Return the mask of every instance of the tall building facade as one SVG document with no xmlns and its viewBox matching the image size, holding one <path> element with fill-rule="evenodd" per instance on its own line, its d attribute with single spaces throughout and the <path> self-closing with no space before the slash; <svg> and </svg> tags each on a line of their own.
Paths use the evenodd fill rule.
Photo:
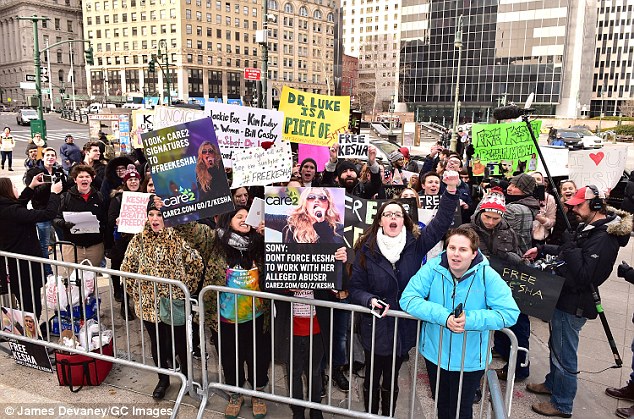
<svg viewBox="0 0 634 419">
<path fill-rule="evenodd" d="M 49 18 L 49 20 L 38 22 L 38 40 L 40 52 L 47 47 L 62 41 L 83 39 L 83 27 L 81 13 L 81 2 L 77 0 L 45 0 L 35 3 L 24 1 L 10 1 L 2 0 L 0 4 L 0 103 L 7 104 L 11 107 L 23 107 L 29 104 L 28 98 L 36 94 L 35 89 L 22 89 L 19 84 L 26 81 L 26 75 L 35 75 L 34 56 L 34 31 L 32 21 L 16 20 L 17 16 L 29 17 L 34 15 Z M 48 108 L 58 108 L 69 105 L 74 94 L 76 100 L 83 101 L 87 100 L 86 78 L 84 72 L 84 48 L 82 43 L 66 43 L 51 48 L 48 52 L 40 54 L 42 73 L 47 75 L 49 82 L 43 82 L 43 107 Z M 72 87 L 74 77 L 74 92 Z"/>
</svg>

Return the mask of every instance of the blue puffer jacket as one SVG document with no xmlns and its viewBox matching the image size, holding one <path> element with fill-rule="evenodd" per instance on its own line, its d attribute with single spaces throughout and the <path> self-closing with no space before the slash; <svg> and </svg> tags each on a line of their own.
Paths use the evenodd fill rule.
<svg viewBox="0 0 634 419">
<path fill-rule="evenodd" d="M 466 335 L 466 357 L 464 363 L 464 372 L 484 370 L 488 354 L 487 349 L 490 330 L 497 330 L 514 325 L 520 312 L 505 281 L 490 267 L 487 259 L 478 252 L 469 269 L 456 284 L 448 268 L 446 252 L 442 254 L 425 264 L 411 280 L 401 296 L 400 303 L 403 310 L 424 321 L 419 346 L 420 353 L 431 362 L 438 364 L 441 326 L 445 326 L 448 316 L 462 302 L 466 316 L 465 325 L 465 333 L 454 333 L 445 328 L 443 332 L 441 368 L 451 371 L 459 371 L 461 367 L 461 355 L 464 336 Z"/>
<path fill-rule="evenodd" d="M 377 247 L 373 253 L 366 244 L 358 251 L 354 264 L 349 286 L 350 297 L 352 302 L 369 308 L 371 298 L 377 298 L 390 305 L 390 310 L 400 310 L 399 301 L 401 294 L 412 276 L 417 272 L 421 265 L 423 258 L 427 253 L 438 241 L 442 239 L 452 222 L 458 202 L 458 194 L 445 193 L 442 197 L 436 217 L 421 232 L 420 237 L 415 237 L 411 232 L 407 230 L 406 243 L 399 259 L 393 266 L 380 252 Z M 378 319 L 371 315 L 365 313 L 361 319 L 360 333 L 362 344 L 365 350 L 372 351 L 372 322 L 376 320 L 375 341 L 375 354 L 385 356 L 391 356 L 393 352 L 394 328 L 395 318 L 389 317 Z M 397 355 L 402 356 L 416 345 L 416 322 L 412 320 L 406 320 L 400 319 L 398 323 L 397 345 L 396 349 Z M 365 267 L 360 262 L 360 252 L 365 256 Z"/>
</svg>

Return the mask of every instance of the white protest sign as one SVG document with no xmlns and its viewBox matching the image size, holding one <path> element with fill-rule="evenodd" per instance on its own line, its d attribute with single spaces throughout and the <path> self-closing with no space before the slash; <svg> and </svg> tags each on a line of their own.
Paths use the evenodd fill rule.
<svg viewBox="0 0 634 419">
<path fill-rule="evenodd" d="M 568 160 L 569 176 L 579 187 L 591 184 L 594 185 L 601 191 L 607 192 L 616 186 L 622 175 L 624 170 L 627 158 L 627 145 L 610 145 L 596 150 L 588 150 L 570 151 Z"/>
<path fill-rule="evenodd" d="M 147 205 L 151 194 L 145 193 L 124 191 L 122 195 L 121 209 L 119 214 L 118 229 L 118 233 L 127 233 L 136 234 L 141 232 L 147 219 Z"/>
<path fill-rule="evenodd" d="M 196 120 L 205 118 L 206 114 L 201 110 L 197 110 L 188 108 L 161 106 L 156 106 L 154 109 L 153 130 L 156 130 Z"/>
<path fill-rule="evenodd" d="M 338 139 L 339 145 L 338 158 L 353 158 L 367 160 L 369 141 L 369 137 L 364 134 L 357 135 L 355 134 L 339 134 Z"/>
<path fill-rule="evenodd" d="M 138 109 L 132 111 L 132 121 L 131 144 L 132 148 L 143 148 L 143 144 L 141 138 L 141 134 L 154 130 L 153 125 L 154 111 L 146 109 Z"/>
<path fill-rule="evenodd" d="M 241 186 L 258 185 L 270 185 L 277 182 L 287 182 L 291 178 L 293 161 L 291 146 L 289 142 L 279 139 L 267 150 L 260 147 L 253 147 L 234 151 L 233 158 L 233 182 L 231 188 L 236 188 Z"/>
<path fill-rule="evenodd" d="M 549 170 L 551 177 L 565 176 L 569 176 L 568 159 L 568 149 L 563 147 L 540 146 L 540 149 L 544 158 L 544 161 Z M 538 167 L 543 168 L 541 160 Z M 545 177 L 546 175 L 545 170 L 541 170 Z"/>
<path fill-rule="evenodd" d="M 282 139 L 282 126 L 284 114 L 279 111 L 225 104 L 208 101 L 205 105 L 205 115 L 211 117 L 225 167 L 231 167 L 231 161 L 237 151 L 247 148 L 261 146 L 261 142 L 275 142 Z"/>
</svg>

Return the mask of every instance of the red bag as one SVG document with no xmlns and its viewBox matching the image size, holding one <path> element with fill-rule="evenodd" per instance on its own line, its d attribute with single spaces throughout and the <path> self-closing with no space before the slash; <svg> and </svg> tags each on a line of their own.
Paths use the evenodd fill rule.
<svg viewBox="0 0 634 419">
<path fill-rule="evenodd" d="M 79 354 L 68 354 L 56 352 L 55 356 L 58 381 L 60 386 L 68 386 L 71 392 L 79 392 L 84 385 L 91 386 L 98 386 L 105 380 L 112 368 L 112 362 L 102 360 Z M 103 355 L 113 356 L 113 352 L 112 341 L 103 347 Z M 101 353 L 99 348 L 93 353 Z"/>
</svg>

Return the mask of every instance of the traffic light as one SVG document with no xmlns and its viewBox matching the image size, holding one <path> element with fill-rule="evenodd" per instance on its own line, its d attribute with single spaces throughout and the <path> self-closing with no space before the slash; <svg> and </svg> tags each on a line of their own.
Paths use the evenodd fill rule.
<svg viewBox="0 0 634 419">
<path fill-rule="evenodd" d="M 148 72 L 153 73 L 156 71 L 155 66 L 155 62 L 153 59 L 148 62 Z"/>
<path fill-rule="evenodd" d="M 91 45 L 87 50 L 83 51 L 85 52 L 85 61 L 87 65 L 94 65 L 93 49 Z"/>
</svg>

